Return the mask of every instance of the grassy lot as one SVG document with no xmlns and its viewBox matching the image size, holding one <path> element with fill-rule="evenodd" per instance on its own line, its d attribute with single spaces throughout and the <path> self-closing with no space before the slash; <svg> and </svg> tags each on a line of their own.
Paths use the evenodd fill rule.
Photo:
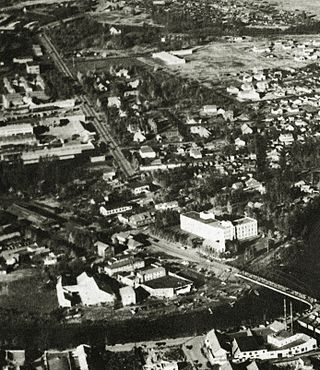
<svg viewBox="0 0 320 370">
<path fill-rule="evenodd" d="M 44 314 L 51 312 L 53 310 L 58 308 L 55 289 L 53 287 L 49 288 L 44 283 L 44 278 L 37 270 L 19 270 L 0 278 L 0 307 L 5 310 L 7 309 L 16 310 L 20 312 L 24 312 Z"/>
</svg>

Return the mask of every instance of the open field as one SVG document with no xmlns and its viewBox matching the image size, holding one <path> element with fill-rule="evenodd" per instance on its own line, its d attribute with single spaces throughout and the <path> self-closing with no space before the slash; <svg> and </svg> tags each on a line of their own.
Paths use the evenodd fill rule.
<svg viewBox="0 0 320 370">
<path fill-rule="evenodd" d="M 41 313 L 48 313 L 57 308 L 58 307 L 55 289 L 44 286 L 42 276 L 35 270 L 18 270 L 0 278 L 0 305 L 2 309 L 9 309 L 26 312 Z"/>
<path fill-rule="evenodd" d="M 308 61 L 304 62 L 294 60 L 292 53 L 281 51 L 277 52 L 276 56 L 271 58 L 267 56 L 267 53 L 257 53 L 252 50 L 254 47 L 259 48 L 266 48 L 270 43 L 270 38 L 266 39 L 258 38 L 254 42 L 248 41 L 236 43 L 224 42 L 213 42 L 194 50 L 193 54 L 185 58 L 188 63 L 175 66 L 165 66 L 169 71 L 187 78 L 194 79 L 202 83 L 209 83 L 236 78 L 237 73 L 250 70 L 257 69 L 285 68 L 287 67 L 300 68 L 312 62 Z M 300 41 L 305 41 L 316 40 L 320 42 L 320 36 L 293 36 L 282 37 L 281 40 L 290 39 L 294 39 Z M 157 63 L 155 59 L 150 61 Z"/>
<path fill-rule="evenodd" d="M 284 9 L 287 10 L 293 10 L 297 9 L 299 10 L 303 10 L 307 12 L 315 14 L 319 19 L 320 17 L 320 1 L 318 0 L 303 0 L 305 1 L 297 0 L 273 0 L 274 3 L 277 3 L 279 7 Z"/>
<path fill-rule="evenodd" d="M 136 28 L 137 27 L 144 27 L 145 24 L 148 24 L 150 26 L 154 26 L 162 28 L 163 26 L 159 25 L 155 25 L 149 14 L 143 13 L 135 15 L 126 13 L 119 11 L 113 11 L 109 13 L 101 12 L 95 12 L 90 14 L 99 22 L 103 24 L 118 25 L 132 27 Z"/>
</svg>

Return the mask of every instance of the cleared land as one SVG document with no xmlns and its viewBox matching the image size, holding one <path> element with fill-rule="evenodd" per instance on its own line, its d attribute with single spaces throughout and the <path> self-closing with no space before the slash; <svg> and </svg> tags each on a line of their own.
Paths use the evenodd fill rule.
<svg viewBox="0 0 320 370">
<path fill-rule="evenodd" d="M 0 283 L 0 305 L 2 309 L 9 309 L 21 312 L 46 313 L 50 312 L 58 307 L 55 289 L 52 287 L 48 287 L 44 284 L 42 275 L 34 269 L 20 270 L 11 273 L 5 276 L 1 276 Z"/>
<path fill-rule="evenodd" d="M 303 62 L 294 60 L 292 53 L 279 51 L 275 56 L 271 58 L 266 55 L 272 53 L 264 53 L 254 52 L 252 48 L 266 48 L 270 43 L 270 38 L 268 39 L 255 39 L 255 42 L 248 41 L 236 43 L 224 42 L 213 42 L 205 46 L 197 48 L 192 55 L 185 57 L 187 63 L 176 66 L 164 66 L 162 63 L 161 66 L 176 74 L 180 74 L 183 77 L 194 79 L 202 83 L 210 83 L 228 79 L 232 80 L 238 72 L 256 69 L 266 69 L 292 67 L 295 68 L 303 67 L 313 61 Z M 320 36 L 304 36 L 282 37 L 281 40 L 290 39 L 294 39 L 300 41 L 306 41 L 315 40 L 320 41 Z M 158 61 L 152 60 L 153 64 Z"/>
<path fill-rule="evenodd" d="M 303 10 L 307 12 L 315 14 L 319 19 L 320 15 L 320 1 L 318 0 L 302 0 L 304 1 L 298 0 L 275 0 L 271 2 L 277 3 L 279 7 L 280 7 L 286 10 L 293 10 L 297 9 L 299 10 Z"/>
</svg>

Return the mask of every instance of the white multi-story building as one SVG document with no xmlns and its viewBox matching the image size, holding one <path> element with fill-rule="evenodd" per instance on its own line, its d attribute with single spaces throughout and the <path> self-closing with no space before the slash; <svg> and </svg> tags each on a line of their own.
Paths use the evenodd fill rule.
<svg viewBox="0 0 320 370">
<path fill-rule="evenodd" d="M 189 212 L 184 214 L 180 215 L 180 226 L 182 230 L 200 237 L 204 239 L 204 244 L 211 247 L 219 253 L 225 252 L 225 242 L 228 240 L 232 240 L 236 239 L 241 240 L 254 237 L 258 235 L 258 227 L 257 222 L 254 218 L 245 217 L 234 221 L 216 220 L 215 215 L 211 212 Z"/>
<path fill-rule="evenodd" d="M 249 238 L 256 237 L 258 234 L 258 227 L 257 220 L 248 217 L 244 217 L 233 222 L 235 229 L 235 235 L 238 240 L 241 240 Z"/>
<path fill-rule="evenodd" d="M 216 220 L 214 214 L 210 212 L 188 212 L 188 213 L 180 215 L 180 226 L 182 230 L 193 234 L 205 239 L 205 244 L 211 246 L 219 253 L 225 252 L 225 240 L 233 240 L 235 236 L 234 231 L 234 227 L 230 221 L 220 221 Z"/>
</svg>

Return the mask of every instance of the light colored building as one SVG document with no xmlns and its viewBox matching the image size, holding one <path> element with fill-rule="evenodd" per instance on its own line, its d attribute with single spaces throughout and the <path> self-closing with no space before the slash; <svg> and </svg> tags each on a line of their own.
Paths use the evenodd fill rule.
<svg viewBox="0 0 320 370">
<path fill-rule="evenodd" d="M 245 218 L 238 219 L 233 222 L 235 229 L 235 235 L 238 240 L 242 240 L 244 239 L 256 237 L 258 234 L 258 227 L 257 220 L 247 217 L 243 217 Z"/>
<path fill-rule="evenodd" d="M 217 114 L 218 109 L 216 105 L 204 105 L 202 109 L 202 112 L 207 115 L 210 115 Z"/>
<path fill-rule="evenodd" d="M 67 144 L 60 147 L 55 147 L 32 150 L 26 151 L 22 153 L 21 157 L 25 165 L 26 164 L 30 164 L 39 162 L 41 158 L 46 158 L 55 157 L 61 160 L 73 159 L 75 156 L 80 154 L 87 150 L 93 150 L 94 146 L 91 142 L 83 144 L 83 143 Z"/>
<path fill-rule="evenodd" d="M 114 295 L 106 292 L 100 289 L 97 284 L 94 278 L 89 276 L 84 272 L 75 279 L 65 281 L 64 277 L 60 276 L 58 279 L 56 286 L 58 300 L 59 306 L 64 308 L 71 307 L 76 303 L 80 302 L 82 304 L 86 306 L 98 305 L 108 303 L 113 303 L 115 299 Z"/>
<path fill-rule="evenodd" d="M 13 58 L 13 63 L 18 64 L 24 64 L 28 63 L 33 62 L 33 57 L 31 56 L 24 56 L 20 57 L 17 57 Z"/>
<path fill-rule="evenodd" d="M 152 267 L 145 268 L 138 271 L 136 275 L 139 283 L 142 283 L 156 279 L 166 276 L 166 270 L 164 267 L 158 266 L 150 266 Z"/>
<path fill-rule="evenodd" d="M 151 58 L 158 59 L 162 62 L 167 65 L 179 65 L 184 64 L 186 63 L 185 59 L 181 58 L 178 57 L 170 53 L 163 51 L 161 52 L 153 53 Z"/>
<path fill-rule="evenodd" d="M 109 216 L 118 214 L 126 212 L 132 210 L 132 206 L 130 205 L 110 205 L 108 206 L 101 206 L 99 210 L 100 214 L 104 216 Z"/>
<path fill-rule="evenodd" d="M 231 222 L 225 221 L 219 221 L 215 219 L 215 215 L 210 212 L 203 212 L 199 213 L 195 212 L 188 212 L 188 213 L 180 215 L 180 224 L 181 230 L 191 233 L 200 237 L 205 240 L 205 244 L 211 246 L 219 253 L 225 252 L 225 241 L 234 239 L 234 228 Z"/>
<path fill-rule="evenodd" d="M 232 345 L 232 354 L 234 361 L 239 362 L 256 359 L 263 360 L 289 358 L 303 354 L 317 349 L 317 340 L 305 334 L 299 333 L 293 334 L 287 331 L 281 331 L 276 333 L 273 333 L 267 336 L 267 341 L 268 347 L 264 344 L 259 343 L 259 337 L 257 338 L 253 336 L 242 337 L 234 339 Z"/>
<path fill-rule="evenodd" d="M 0 137 L 6 137 L 18 135 L 29 135 L 27 134 L 33 135 L 33 128 L 31 124 L 11 124 L 4 126 L 0 127 Z"/>
<path fill-rule="evenodd" d="M 133 228 L 135 229 L 137 228 L 146 226 L 154 222 L 154 214 L 148 211 L 130 216 L 127 223 Z"/>
<path fill-rule="evenodd" d="M 97 242 L 96 240 L 95 246 L 97 249 L 97 253 L 99 257 L 105 258 L 107 254 L 108 251 L 111 251 L 111 246 L 106 243 L 103 242 L 98 240 Z"/>
<path fill-rule="evenodd" d="M 32 48 L 33 52 L 36 57 L 42 57 L 43 55 L 43 53 L 40 45 L 38 44 L 33 44 Z"/>
<path fill-rule="evenodd" d="M 136 196 L 141 194 L 144 193 L 148 193 L 150 190 L 150 186 L 149 184 L 133 183 L 129 183 L 129 187 L 130 187 L 133 194 L 134 195 Z"/>
<path fill-rule="evenodd" d="M 149 146 L 141 146 L 140 150 L 139 151 L 140 157 L 144 159 L 147 158 L 153 159 L 156 158 L 156 152 Z"/>
<path fill-rule="evenodd" d="M 179 295 L 189 293 L 191 290 L 193 285 L 190 280 L 175 276 L 173 274 L 169 274 L 160 278 L 148 281 L 140 285 L 151 295 L 160 298 L 173 298 Z"/>
<path fill-rule="evenodd" d="M 135 305 L 136 303 L 136 294 L 134 289 L 130 286 L 128 286 L 120 288 L 119 292 L 123 306 Z"/>
<path fill-rule="evenodd" d="M 27 107 L 27 104 L 24 102 L 23 97 L 20 93 L 18 93 L 14 92 L 14 93 L 3 94 L 2 97 L 3 108 L 6 109 L 15 109 Z"/>
<path fill-rule="evenodd" d="M 155 209 L 158 211 L 162 211 L 170 209 L 174 209 L 179 208 L 179 206 L 178 201 L 173 201 L 169 202 L 159 203 L 155 205 Z"/>
<path fill-rule="evenodd" d="M 108 107 L 114 107 L 119 109 L 121 106 L 121 101 L 120 97 L 108 97 Z"/>
<path fill-rule="evenodd" d="M 132 272 L 134 271 L 145 267 L 145 262 L 141 259 L 133 257 L 128 257 L 116 258 L 114 257 L 107 261 L 104 267 L 104 272 L 110 276 L 120 272 Z"/>
<path fill-rule="evenodd" d="M 33 63 L 32 64 L 31 62 L 26 64 L 26 72 L 29 74 L 40 75 L 40 68 L 39 64 Z"/>
<path fill-rule="evenodd" d="M 204 342 L 206 350 L 206 354 L 209 360 L 211 365 L 222 364 L 228 361 L 228 358 L 229 352 L 225 347 L 218 336 L 219 336 L 219 332 L 218 334 L 215 329 L 210 330 L 205 337 L 205 342 Z"/>
</svg>

